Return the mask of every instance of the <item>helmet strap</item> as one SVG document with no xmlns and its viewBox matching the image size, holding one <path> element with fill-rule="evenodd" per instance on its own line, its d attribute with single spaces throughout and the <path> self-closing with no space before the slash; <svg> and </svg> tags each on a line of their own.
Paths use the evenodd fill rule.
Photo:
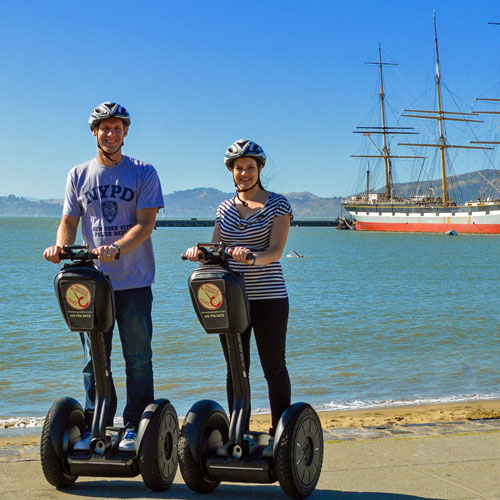
<svg viewBox="0 0 500 500">
<path fill-rule="evenodd" d="M 104 156 L 109 160 L 116 166 L 119 162 L 112 158 L 112 156 L 120 151 L 124 144 L 124 143 L 123 139 L 120 145 L 116 150 L 115 152 L 111 153 L 111 154 L 106 152 L 102 147 L 97 136 L 96 137 L 98 147 Z"/>
<path fill-rule="evenodd" d="M 239 190 L 236 191 L 236 195 L 235 197 L 241 202 L 244 207 L 248 207 L 248 203 L 241 199 L 239 195 Z"/>
<path fill-rule="evenodd" d="M 248 188 L 242 189 L 238 188 L 238 187 L 235 181 L 236 193 L 236 198 L 241 202 L 244 207 L 248 207 L 248 203 L 240 198 L 239 193 L 246 192 L 250 191 L 251 190 L 258 185 L 260 187 L 263 189 L 263 187 L 260 181 L 260 174 L 255 184 Z"/>
</svg>

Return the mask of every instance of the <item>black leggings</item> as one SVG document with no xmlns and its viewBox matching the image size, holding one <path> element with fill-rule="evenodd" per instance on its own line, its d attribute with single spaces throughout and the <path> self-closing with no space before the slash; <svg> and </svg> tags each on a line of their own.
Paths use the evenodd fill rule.
<svg viewBox="0 0 500 500">
<path fill-rule="evenodd" d="M 286 335 L 289 307 L 288 298 L 278 299 L 250 300 L 250 327 L 241 335 L 247 372 L 249 374 L 250 362 L 250 342 L 251 330 L 253 329 L 264 375 L 267 381 L 272 420 L 271 434 L 273 434 L 282 413 L 291 405 L 291 386 L 285 358 Z M 232 412 L 234 398 L 232 380 L 229 364 L 226 339 L 226 335 L 219 335 L 227 365 L 227 372 L 226 385 L 228 402 L 230 413 Z M 248 430 L 249 415 L 246 425 Z"/>
</svg>

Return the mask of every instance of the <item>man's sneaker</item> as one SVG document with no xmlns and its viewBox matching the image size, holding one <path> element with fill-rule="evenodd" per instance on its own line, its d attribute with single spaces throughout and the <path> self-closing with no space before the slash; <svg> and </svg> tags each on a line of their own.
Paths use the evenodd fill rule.
<svg viewBox="0 0 500 500">
<path fill-rule="evenodd" d="M 136 444 L 135 442 L 137 435 L 135 428 L 128 428 L 125 432 L 124 438 L 120 442 L 118 448 L 121 451 L 136 451 Z"/>
<path fill-rule="evenodd" d="M 75 450 L 89 450 L 90 442 L 92 438 L 92 435 L 90 431 L 86 431 L 81 437 L 81 439 L 77 442 L 75 444 L 73 448 Z"/>
</svg>

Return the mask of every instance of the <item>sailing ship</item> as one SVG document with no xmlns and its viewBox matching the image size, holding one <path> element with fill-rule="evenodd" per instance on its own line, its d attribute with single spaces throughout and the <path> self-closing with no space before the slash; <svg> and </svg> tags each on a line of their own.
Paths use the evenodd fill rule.
<svg viewBox="0 0 500 500">
<path fill-rule="evenodd" d="M 371 189 L 369 162 L 366 173 L 366 189 L 362 192 L 342 201 L 342 206 L 356 222 L 356 230 L 407 232 L 426 232 L 500 234 L 500 190 L 478 170 L 477 175 L 484 176 L 486 181 L 496 191 L 496 195 L 465 202 L 458 202 L 450 197 L 450 185 L 448 149 L 490 150 L 498 141 L 470 141 L 470 145 L 460 145 L 450 144 L 445 136 L 444 122 L 448 120 L 463 122 L 482 122 L 476 119 L 479 113 L 499 114 L 497 112 L 479 111 L 468 113 L 444 111 L 441 88 L 441 79 L 436 19 L 434 14 L 436 69 L 435 81 L 436 85 L 437 110 L 407 110 L 400 116 L 436 120 L 438 125 L 439 137 L 436 143 L 421 144 L 413 143 L 398 143 L 399 146 L 436 148 L 439 150 L 441 183 L 440 189 L 430 188 L 425 195 L 415 182 L 412 189 L 403 196 L 396 193 L 396 185 L 393 180 L 393 160 L 411 159 L 425 162 L 425 156 L 409 155 L 393 155 L 390 148 L 389 136 L 417 134 L 412 127 L 388 127 L 387 123 L 383 73 L 383 67 L 394 63 L 383 62 L 381 49 L 379 43 L 379 61 L 366 63 L 379 66 L 380 92 L 381 125 L 374 127 L 359 127 L 355 132 L 366 136 L 377 150 L 377 154 L 351 155 L 358 158 L 383 160 L 385 179 L 385 189 L 376 191 Z M 372 134 L 382 139 L 378 145 L 372 140 Z M 496 99 L 483 98 L 477 100 L 488 101 L 500 101 Z"/>
</svg>

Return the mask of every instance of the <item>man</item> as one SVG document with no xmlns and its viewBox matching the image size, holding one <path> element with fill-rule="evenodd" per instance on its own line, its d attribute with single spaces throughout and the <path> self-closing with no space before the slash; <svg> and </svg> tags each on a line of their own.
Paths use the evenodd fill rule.
<svg viewBox="0 0 500 500">
<path fill-rule="evenodd" d="M 74 244 L 80 219 L 83 239 L 97 257 L 100 269 L 110 277 L 115 294 L 116 316 L 126 367 L 126 384 L 127 400 L 123 415 L 126 431 L 119 445 L 120 450 L 135 450 L 136 433 L 143 410 L 154 398 L 151 343 L 152 335 L 152 296 L 151 285 L 154 280 L 155 266 L 151 235 L 153 231 L 158 210 L 164 206 L 161 187 L 157 173 L 153 166 L 123 155 L 122 148 L 130 126 L 129 112 L 117 103 L 104 102 L 92 111 L 89 121 L 90 128 L 97 141 L 97 157 L 73 168 L 68 175 L 62 218 L 58 229 L 56 243 L 44 251 L 44 259 L 59 264 L 63 245 Z M 86 395 L 85 414 L 87 430 L 80 441 L 75 444 L 75 449 L 88 449 L 91 438 L 90 432 L 94 410 L 95 386 L 88 335 L 80 334 L 85 355 L 84 380 Z M 113 397 L 108 425 L 112 425 L 117 403 L 114 385 L 111 379 Z M 111 354 L 112 331 L 104 335 L 109 363 Z"/>
</svg>

